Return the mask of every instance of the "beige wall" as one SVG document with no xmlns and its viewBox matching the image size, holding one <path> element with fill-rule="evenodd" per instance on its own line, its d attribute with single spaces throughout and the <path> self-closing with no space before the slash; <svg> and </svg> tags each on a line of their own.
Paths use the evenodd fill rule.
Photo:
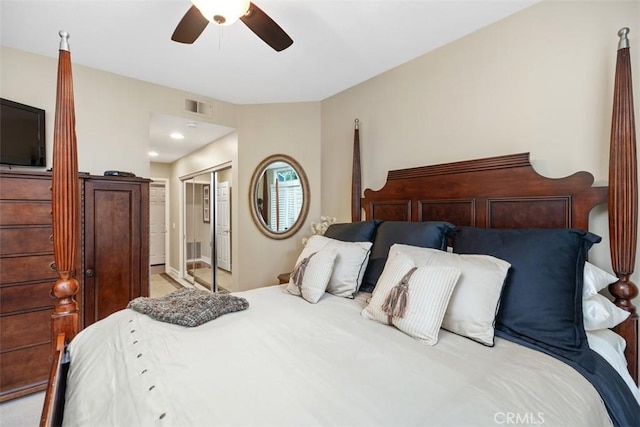
<svg viewBox="0 0 640 427">
<path fill-rule="evenodd" d="M 129 171 L 144 177 L 149 177 L 149 117 L 152 112 L 184 117 L 193 118 L 190 114 L 183 111 L 184 99 L 194 95 L 173 89 L 74 64 L 72 68 L 74 87 L 79 170 L 99 175 L 110 169 Z M 57 72 L 57 49 L 52 53 L 56 58 L 32 54 L 2 46 L 0 53 L 0 97 L 46 109 L 47 167 L 51 167 Z M 198 99 L 212 102 L 215 121 L 198 117 L 199 121 L 208 121 L 227 126 L 236 127 L 236 106 L 197 95 Z"/>
<path fill-rule="evenodd" d="M 240 107 L 238 134 L 239 138 L 238 153 L 239 165 L 242 172 L 238 174 L 238 180 L 234 179 L 234 224 L 242 224 L 234 228 L 235 238 L 233 242 L 234 290 L 243 290 L 275 283 L 279 274 L 290 271 L 302 247 L 301 239 L 310 234 L 310 228 L 306 225 L 293 237 L 283 240 L 272 240 L 261 233 L 251 219 L 249 201 L 249 185 L 253 171 L 263 159 L 272 154 L 288 154 L 298 161 L 308 177 L 310 188 L 311 200 L 308 218 L 305 224 L 318 220 L 320 215 L 321 167 L 320 132 L 320 102 L 309 103 L 252 105 Z"/>
<path fill-rule="evenodd" d="M 379 189 L 384 183 L 387 170 L 530 151 L 533 164 L 539 173 L 551 177 L 562 177 L 579 170 L 587 170 L 594 175 L 598 185 L 608 181 L 608 151 L 618 30 L 625 25 L 631 27 L 630 37 L 632 64 L 636 77 L 640 68 L 640 2 L 603 1 L 555 2 L 541 3 L 323 101 L 322 106 L 322 212 L 345 221 L 350 220 L 350 168 L 354 117 L 361 120 L 360 140 L 362 149 L 363 188 Z M 592 230 L 605 238 L 591 251 L 593 262 L 610 270 L 605 208 L 596 208 Z M 637 271 L 633 282 L 640 282 Z"/>
<path fill-rule="evenodd" d="M 171 165 L 166 163 L 162 163 L 152 162 L 150 165 L 150 170 L 149 177 L 153 179 L 167 179 L 171 177 Z"/>
<path fill-rule="evenodd" d="M 224 169 L 218 172 L 217 174 L 217 178 L 219 182 L 227 182 L 229 183 L 229 187 L 232 188 L 233 186 L 233 180 L 232 171 L 229 167 L 229 169 Z"/>
</svg>

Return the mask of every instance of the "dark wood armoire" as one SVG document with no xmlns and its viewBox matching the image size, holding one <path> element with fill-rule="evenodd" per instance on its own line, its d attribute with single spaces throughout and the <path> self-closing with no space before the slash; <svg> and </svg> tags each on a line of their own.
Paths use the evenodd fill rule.
<svg viewBox="0 0 640 427">
<path fill-rule="evenodd" d="M 50 296 L 50 290 L 57 277 L 53 255 L 51 192 L 51 173 L 45 172 L 2 170 L 0 174 L 0 402 L 44 389 L 48 378 L 50 351 L 50 318 L 54 300 Z M 139 296 L 149 296 L 149 179 L 80 175 L 81 214 L 79 255 L 76 273 L 80 288 L 77 298 L 80 308 L 80 329 L 125 307 L 130 300 Z"/>
</svg>

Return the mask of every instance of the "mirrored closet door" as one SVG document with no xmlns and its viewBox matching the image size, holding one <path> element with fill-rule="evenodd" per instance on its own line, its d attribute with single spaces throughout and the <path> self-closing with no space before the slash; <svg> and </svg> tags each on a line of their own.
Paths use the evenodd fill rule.
<svg viewBox="0 0 640 427">
<path fill-rule="evenodd" d="M 212 191 L 214 181 L 212 172 L 207 172 L 192 177 L 184 181 L 185 206 L 184 237 L 185 280 L 193 284 L 198 284 L 214 292 L 216 291 L 216 287 L 214 271 L 215 266 L 214 239 L 213 235 L 214 215 L 212 199 L 216 191 Z"/>
<path fill-rule="evenodd" d="M 221 169 L 207 171 L 183 180 L 185 205 L 183 231 L 184 229 L 184 279 L 190 283 L 200 285 L 214 292 L 232 292 L 231 228 L 231 211 L 232 207 L 231 192 L 232 167 L 226 167 Z"/>
</svg>

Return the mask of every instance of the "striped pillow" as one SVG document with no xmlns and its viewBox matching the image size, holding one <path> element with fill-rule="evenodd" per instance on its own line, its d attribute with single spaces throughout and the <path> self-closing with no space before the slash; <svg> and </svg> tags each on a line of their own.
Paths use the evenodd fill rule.
<svg viewBox="0 0 640 427">
<path fill-rule="evenodd" d="M 395 244 L 390 249 L 389 258 L 400 252 L 408 256 L 418 265 L 435 265 L 455 267 L 460 269 L 462 273 L 449 302 L 442 324 L 442 328 L 454 333 L 467 337 L 488 346 L 494 346 L 494 323 L 504 282 L 510 267 L 509 262 L 487 255 L 457 254 L 435 249 L 423 248 L 405 245 Z"/>
<path fill-rule="evenodd" d="M 295 272 L 302 263 L 307 263 L 298 280 L 294 280 L 294 274 L 292 274 L 289 283 L 286 288 L 286 291 L 294 295 L 300 296 L 310 303 L 317 303 L 325 292 L 331 277 L 337 255 L 336 249 L 330 248 L 326 248 L 319 251 L 308 254 L 303 252 L 298 258 L 296 262 L 296 267 Z"/>
<path fill-rule="evenodd" d="M 305 257 L 309 256 L 311 253 L 327 249 L 334 249 L 337 254 L 334 267 L 327 288 L 327 292 L 337 296 L 351 298 L 359 289 L 369 257 L 372 242 L 345 242 L 325 237 L 321 235 L 315 235 L 310 237 L 298 260 Z"/>
<path fill-rule="evenodd" d="M 423 266 L 417 267 L 410 257 L 402 253 L 398 253 L 395 257 L 389 258 L 373 292 L 370 303 L 361 313 L 363 317 L 387 324 L 391 324 L 407 334 L 429 345 L 435 345 L 438 340 L 438 335 L 450 297 L 461 273 L 460 269 L 452 267 L 438 266 Z M 383 307 L 396 286 L 408 275 L 407 305 L 403 317 L 390 316 Z"/>
</svg>

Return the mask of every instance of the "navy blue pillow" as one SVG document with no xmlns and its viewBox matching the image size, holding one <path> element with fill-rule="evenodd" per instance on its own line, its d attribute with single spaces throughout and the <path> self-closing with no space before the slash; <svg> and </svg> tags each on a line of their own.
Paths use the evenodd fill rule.
<svg viewBox="0 0 640 427">
<path fill-rule="evenodd" d="M 347 242 L 373 242 L 377 226 L 383 221 L 378 220 L 367 220 L 367 221 L 348 223 L 339 223 L 331 224 L 327 229 L 324 234 L 325 237 Z"/>
<path fill-rule="evenodd" d="M 453 228 L 452 224 L 441 221 L 411 222 L 401 221 L 384 221 L 377 228 L 367 267 L 364 274 L 362 284 L 360 290 L 368 292 L 372 292 L 384 268 L 390 248 L 393 244 L 398 243 L 427 248 L 439 249 L 442 250 L 446 248 L 447 233 Z"/>
<path fill-rule="evenodd" d="M 574 358 L 589 347 L 583 325 L 582 305 L 583 273 L 586 255 L 591 246 L 601 240 L 599 236 L 585 231 L 573 229 L 488 229 L 468 227 L 457 227 L 452 233 L 453 252 L 461 254 L 484 254 L 503 259 L 511 264 L 503 289 L 495 327 L 504 333 L 537 345 L 569 358 Z"/>
</svg>

